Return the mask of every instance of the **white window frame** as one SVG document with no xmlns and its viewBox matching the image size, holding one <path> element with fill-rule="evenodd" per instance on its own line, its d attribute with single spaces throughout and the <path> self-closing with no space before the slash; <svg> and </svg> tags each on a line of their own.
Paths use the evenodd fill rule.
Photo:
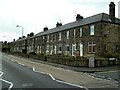
<svg viewBox="0 0 120 90">
<path fill-rule="evenodd" d="M 61 53 L 62 51 L 62 44 L 59 44 L 58 48 L 58 52 Z M 60 48 L 61 46 L 61 51 L 59 50 Z"/>
<path fill-rule="evenodd" d="M 74 54 L 76 50 L 76 44 L 72 44 L 72 56 L 75 56 L 75 54 Z M 73 50 L 73 47 L 75 47 L 75 50 Z"/>
<path fill-rule="evenodd" d="M 56 55 L 57 51 L 57 48 L 55 44 L 54 48 L 54 52 Z"/>
<path fill-rule="evenodd" d="M 51 34 L 51 43 L 53 40 L 53 34 Z"/>
<path fill-rule="evenodd" d="M 50 48 L 50 55 L 54 54 L 53 53 L 53 45 L 51 45 Z"/>
<path fill-rule="evenodd" d="M 59 42 L 61 39 L 61 32 L 59 32 Z"/>
<path fill-rule="evenodd" d="M 42 48 L 43 47 L 39 46 L 40 54 L 42 53 Z"/>
<path fill-rule="evenodd" d="M 93 35 L 95 35 L 95 31 L 94 27 L 95 29 L 94 25 L 91 25 L 90 28 L 90 33 L 91 37 Z"/>
<path fill-rule="evenodd" d="M 49 42 L 49 35 L 47 35 L 47 42 Z"/>
<path fill-rule="evenodd" d="M 70 45 L 68 43 L 65 48 L 66 48 L 66 52 L 69 52 L 70 51 Z M 68 45 L 69 47 L 69 51 L 67 49 Z"/>
<path fill-rule="evenodd" d="M 88 42 L 88 53 L 96 53 L 95 52 L 94 50 L 93 52 L 93 47 L 95 47 L 97 45 L 93 42 Z M 91 47 L 91 52 L 90 52 L 89 47 Z"/>
<path fill-rule="evenodd" d="M 46 48 L 46 52 L 49 52 L 49 45 L 47 45 Z"/>
<path fill-rule="evenodd" d="M 43 41 L 45 39 L 44 35 L 43 37 L 42 35 Z"/>
<path fill-rule="evenodd" d="M 80 29 L 80 37 L 82 37 L 83 33 L 83 31 L 81 27 Z"/>
<path fill-rule="evenodd" d="M 83 56 L 84 51 L 83 48 L 84 50 L 83 46 L 84 47 L 82 42 L 80 42 L 80 56 Z"/>
<path fill-rule="evenodd" d="M 69 39 L 69 31 L 67 31 L 67 39 Z"/>
<path fill-rule="evenodd" d="M 74 39 L 76 34 L 76 29 L 74 29 L 73 33 L 74 35 Z"/>
</svg>

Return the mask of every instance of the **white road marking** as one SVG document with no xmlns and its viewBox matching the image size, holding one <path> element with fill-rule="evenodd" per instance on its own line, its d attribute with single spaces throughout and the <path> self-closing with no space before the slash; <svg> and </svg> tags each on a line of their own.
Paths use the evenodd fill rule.
<svg viewBox="0 0 120 90">
<path fill-rule="evenodd" d="M 19 64 L 23 66 L 25 65 L 19 62 L 16 62 Z"/>
<path fill-rule="evenodd" d="M 14 62 L 16 61 L 12 60 L 10 61 Z"/>
<path fill-rule="evenodd" d="M 0 73 L 0 78 L 4 73 L 0 71 L 1 75 Z"/>
<path fill-rule="evenodd" d="M 100 80 L 104 80 L 103 79 L 95 77 L 86 73 L 83 73 L 86 75 L 92 78 Z"/>
<path fill-rule="evenodd" d="M 10 87 L 7 89 L 9 90 L 13 87 L 13 83 L 6 80 L 0 78 L 0 80 L 9 84 L 10 84 Z"/>
<path fill-rule="evenodd" d="M 36 71 L 34 67 L 33 66 L 33 71 Z"/>
<path fill-rule="evenodd" d="M 57 82 L 70 85 L 73 86 L 86 89 L 86 90 L 90 90 L 88 88 L 78 85 L 70 83 L 64 81 L 56 80 Z"/>
<path fill-rule="evenodd" d="M 53 80 L 60 83 L 66 84 L 77 87 L 87 89 L 85 90 L 90 90 L 88 88 L 78 85 L 69 83 L 67 82 L 61 81 L 54 78 L 53 75 L 52 75 L 48 73 L 37 71 L 35 69 L 35 67 L 33 67 L 33 71 L 36 72 L 40 73 L 43 74 L 49 75 L 52 79 Z"/>
<path fill-rule="evenodd" d="M 56 80 L 51 74 L 47 74 L 53 79 L 51 80 Z"/>
<path fill-rule="evenodd" d="M 1 78 L 0 79 L 0 80 L 9 84 L 10 84 L 10 88 L 9 86 L 8 90 L 12 89 L 13 85 L 13 83 Z M 1 75 L 0 73 L 0 78 L 4 73 L 0 71 Z"/>
</svg>

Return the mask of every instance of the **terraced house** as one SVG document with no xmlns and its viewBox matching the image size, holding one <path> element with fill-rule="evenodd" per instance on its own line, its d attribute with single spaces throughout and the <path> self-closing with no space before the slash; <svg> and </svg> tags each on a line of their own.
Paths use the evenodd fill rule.
<svg viewBox="0 0 120 90">
<path fill-rule="evenodd" d="M 113 57 L 117 54 L 119 58 L 120 52 L 119 53 L 120 49 L 120 19 L 116 18 L 115 15 L 115 6 L 114 2 L 111 2 L 109 5 L 109 15 L 105 13 L 102 13 L 98 14 L 85 18 L 79 14 L 77 14 L 76 19 L 76 21 L 63 25 L 62 24 L 62 23 L 57 22 L 56 27 L 51 29 L 49 29 L 46 27 L 42 30 L 44 31 L 30 37 L 28 37 L 25 39 L 23 38 L 19 40 L 13 42 L 11 42 L 16 44 L 12 44 L 11 50 L 15 50 L 13 48 L 17 48 L 16 46 L 19 41 L 25 41 L 26 39 L 26 46 L 25 50 L 26 50 L 28 54 L 32 52 L 33 52 L 39 55 L 39 54 L 50 55 L 60 54 L 63 55 L 79 57 L 85 56 L 86 57 L 92 56 L 97 57 L 102 57 L 111 55 L 111 57 Z M 20 47 L 23 47 L 24 45 L 19 44 Z"/>
</svg>

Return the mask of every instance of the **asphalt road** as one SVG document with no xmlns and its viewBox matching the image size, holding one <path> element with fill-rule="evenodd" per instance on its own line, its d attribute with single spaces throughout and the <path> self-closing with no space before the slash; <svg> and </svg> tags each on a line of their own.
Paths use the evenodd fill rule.
<svg viewBox="0 0 120 90">
<path fill-rule="evenodd" d="M 4 74 L 2 76 L 3 81 L 2 82 L 2 88 L 7 88 L 7 89 L 11 86 L 13 88 L 22 88 L 22 90 L 26 88 L 35 88 L 33 89 L 38 88 L 62 88 L 62 90 L 64 89 L 66 90 L 68 87 L 68 89 L 72 89 L 72 88 L 76 90 L 77 88 L 78 90 L 78 87 L 77 87 L 70 85 L 62 83 L 57 82 L 53 80 L 52 79 L 49 75 L 42 74 L 34 72 L 32 69 L 32 68 L 25 67 L 18 64 L 14 62 L 13 62 L 6 57 L 2 56 L 2 71 Z M 84 90 L 86 89 L 82 89 L 80 87 L 79 90 Z M 12 85 L 13 83 L 13 87 Z"/>
</svg>

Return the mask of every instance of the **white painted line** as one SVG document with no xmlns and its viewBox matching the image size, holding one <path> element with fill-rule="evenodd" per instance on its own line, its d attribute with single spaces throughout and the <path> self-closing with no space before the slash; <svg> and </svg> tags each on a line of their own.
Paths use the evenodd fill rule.
<svg viewBox="0 0 120 90">
<path fill-rule="evenodd" d="M 73 86 L 86 89 L 86 90 L 90 90 L 88 88 L 78 85 L 66 82 L 58 80 L 56 80 L 57 82 L 70 85 Z"/>
<path fill-rule="evenodd" d="M 14 62 L 16 61 L 12 60 L 10 61 Z"/>
<path fill-rule="evenodd" d="M 1 75 L 0 73 L 0 78 L 4 73 L 0 71 Z"/>
<path fill-rule="evenodd" d="M 97 78 L 86 73 L 83 73 L 86 75 L 92 78 L 100 80 L 104 80 L 103 79 L 99 78 Z"/>
<path fill-rule="evenodd" d="M 25 65 L 19 62 L 16 62 L 19 64 L 23 66 Z"/>
<path fill-rule="evenodd" d="M 87 88 L 79 85 L 73 84 L 66 82 L 58 80 L 55 79 L 51 74 L 43 72 L 37 71 L 35 69 L 35 67 L 32 68 L 34 72 L 42 73 L 43 74 L 49 75 L 52 79 L 53 80 L 60 83 L 66 84 L 77 87 L 87 89 L 85 90 L 90 90 Z"/>
<path fill-rule="evenodd" d="M 9 90 L 13 87 L 13 83 L 6 80 L 0 78 L 0 80 L 9 84 L 10 84 L 10 87 L 7 89 Z"/>
<path fill-rule="evenodd" d="M 8 81 L 1 78 L 0 79 L 0 80 L 9 84 L 10 84 L 10 87 L 7 89 L 9 90 L 13 87 L 13 83 Z M 0 73 L 0 78 L 4 73 L 0 71 L 1 75 Z"/>
<path fill-rule="evenodd" d="M 50 75 L 48 73 L 42 72 L 35 70 L 34 66 L 33 69 L 33 71 L 38 73 Z"/>
<path fill-rule="evenodd" d="M 33 66 L 33 71 L 36 72 L 34 67 Z"/>
<path fill-rule="evenodd" d="M 51 80 L 56 80 L 51 74 L 47 74 L 53 79 Z"/>
</svg>

